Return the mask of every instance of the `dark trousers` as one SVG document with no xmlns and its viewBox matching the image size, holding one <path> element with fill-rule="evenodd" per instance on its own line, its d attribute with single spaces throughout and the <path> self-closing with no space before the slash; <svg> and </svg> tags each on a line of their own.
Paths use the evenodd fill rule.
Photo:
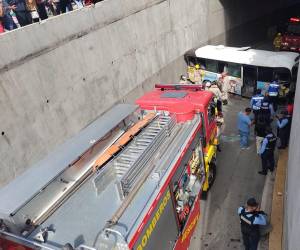
<svg viewBox="0 0 300 250">
<path fill-rule="evenodd" d="M 242 233 L 244 245 L 245 246 L 245 250 L 257 250 L 258 245 L 259 241 L 259 234 L 248 234 Z"/>
<path fill-rule="evenodd" d="M 40 20 L 44 20 L 48 18 L 47 12 L 46 10 L 45 3 L 43 2 L 39 3 L 37 5 L 37 10 L 39 14 L 39 17 L 42 19 Z"/>
<path fill-rule="evenodd" d="M 68 8 L 68 11 L 72 11 L 73 10 L 72 5 L 70 0 L 61 0 L 60 3 L 60 9 L 62 13 L 66 13 L 66 9 Z"/>
<path fill-rule="evenodd" d="M 218 100 L 217 101 L 217 110 L 218 112 L 222 112 L 222 101 Z"/>
<path fill-rule="evenodd" d="M 269 99 L 273 106 L 275 113 L 277 111 L 278 107 L 278 98 L 279 100 L 278 96 L 270 96 Z"/>
<path fill-rule="evenodd" d="M 267 173 L 268 169 L 272 172 L 274 171 L 275 164 L 274 155 L 274 151 L 272 150 L 265 150 L 265 152 L 261 155 L 262 165 L 262 171 L 265 173 Z"/>
<path fill-rule="evenodd" d="M 280 148 L 286 148 L 288 145 L 289 135 L 286 133 L 281 133 L 279 132 L 278 136 L 280 139 Z"/>
<path fill-rule="evenodd" d="M 21 26 L 25 26 L 30 24 L 32 23 L 32 19 L 31 14 L 27 11 L 15 11 L 16 16 L 18 21 Z"/>
</svg>

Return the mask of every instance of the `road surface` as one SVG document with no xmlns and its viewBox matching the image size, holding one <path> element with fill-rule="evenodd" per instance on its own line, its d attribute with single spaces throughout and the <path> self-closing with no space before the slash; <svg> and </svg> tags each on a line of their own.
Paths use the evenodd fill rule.
<svg viewBox="0 0 300 250">
<path fill-rule="evenodd" d="M 261 163 L 260 159 L 256 153 L 253 128 L 251 134 L 251 141 L 250 149 L 246 150 L 241 150 L 239 144 L 239 138 L 236 125 L 237 113 L 245 108 L 249 104 L 249 100 L 236 96 L 231 96 L 228 106 L 224 106 L 225 122 L 225 127 L 221 143 L 222 152 L 218 153 L 217 160 L 217 177 L 215 182 L 209 193 L 207 201 L 202 202 L 201 209 L 201 218 L 198 224 L 189 249 L 196 250 L 224 250 L 243 249 L 242 241 L 241 237 L 239 219 L 237 215 L 237 208 L 241 205 L 245 204 L 246 200 L 250 197 L 254 197 L 260 201 L 264 184 L 265 177 L 257 173 L 261 167 Z"/>
</svg>

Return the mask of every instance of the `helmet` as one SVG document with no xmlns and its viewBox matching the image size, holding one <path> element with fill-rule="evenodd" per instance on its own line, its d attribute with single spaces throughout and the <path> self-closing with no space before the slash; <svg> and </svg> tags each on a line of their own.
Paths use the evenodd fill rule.
<svg viewBox="0 0 300 250">
<path fill-rule="evenodd" d="M 198 64 L 196 64 L 195 67 L 196 69 L 200 69 L 200 65 Z"/>
</svg>

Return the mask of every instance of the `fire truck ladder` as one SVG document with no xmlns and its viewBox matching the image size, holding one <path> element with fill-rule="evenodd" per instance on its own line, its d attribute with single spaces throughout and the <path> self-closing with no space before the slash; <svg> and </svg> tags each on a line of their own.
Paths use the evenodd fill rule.
<svg viewBox="0 0 300 250">
<path fill-rule="evenodd" d="M 123 194 L 123 196 L 127 196 L 132 188 L 136 183 L 141 175 L 144 173 L 146 164 L 149 160 L 154 154 L 160 146 L 170 134 L 172 130 L 175 125 L 175 117 L 162 114 L 154 119 L 139 135 L 135 137 L 131 143 L 122 152 L 114 161 L 114 165 L 117 176 L 121 177 L 120 183 Z"/>
</svg>

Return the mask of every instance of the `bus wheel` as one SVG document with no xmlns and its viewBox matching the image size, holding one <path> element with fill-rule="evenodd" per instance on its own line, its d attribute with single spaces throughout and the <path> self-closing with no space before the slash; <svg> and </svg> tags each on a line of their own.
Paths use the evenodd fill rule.
<svg viewBox="0 0 300 250">
<path fill-rule="evenodd" d="M 208 182 L 209 186 L 207 191 L 203 191 L 203 189 L 201 195 L 201 200 L 206 200 L 207 198 L 208 192 L 212 186 L 215 180 L 216 176 L 216 165 L 213 161 L 212 163 L 211 161 L 208 175 Z"/>
</svg>

